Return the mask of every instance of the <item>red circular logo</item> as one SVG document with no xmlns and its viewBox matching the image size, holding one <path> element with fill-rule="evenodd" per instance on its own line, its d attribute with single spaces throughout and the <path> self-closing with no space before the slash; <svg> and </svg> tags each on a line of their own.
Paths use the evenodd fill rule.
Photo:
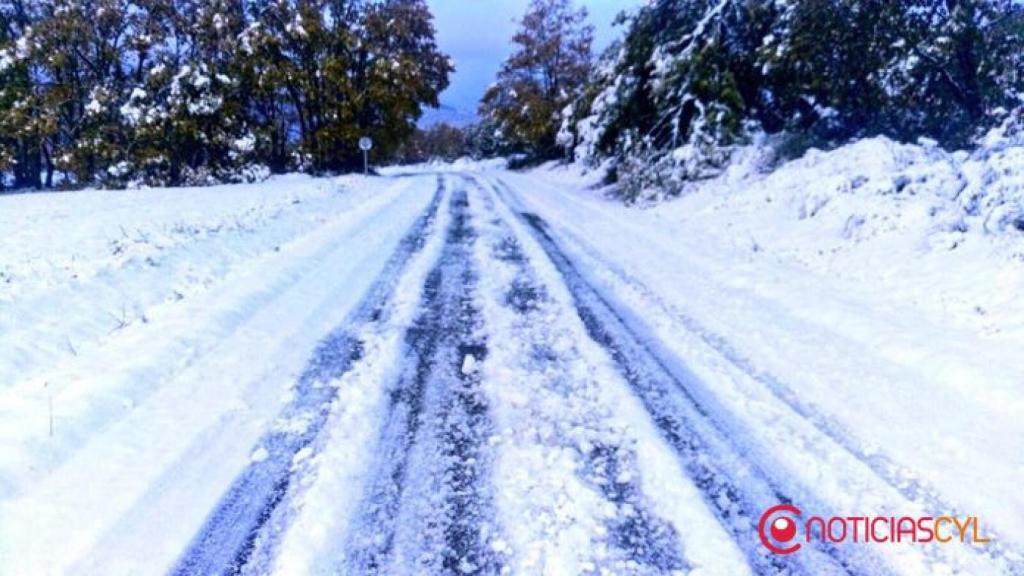
<svg viewBox="0 0 1024 576">
<path fill-rule="evenodd" d="M 800 517 L 802 513 L 800 509 L 790 504 L 779 504 L 768 509 L 761 515 L 758 525 L 758 533 L 762 544 L 773 553 L 783 555 L 790 554 L 799 550 L 802 545 L 798 542 L 789 546 L 785 546 L 797 536 L 797 523 L 796 518 Z"/>
</svg>

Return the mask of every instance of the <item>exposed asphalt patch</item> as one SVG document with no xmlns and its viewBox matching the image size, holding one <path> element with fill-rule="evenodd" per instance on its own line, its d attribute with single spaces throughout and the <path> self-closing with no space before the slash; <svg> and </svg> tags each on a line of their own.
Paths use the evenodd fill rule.
<svg viewBox="0 0 1024 576">
<path fill-rule="evenodd" d="M 469 255 L 476 234 L 469 222 L 466 190 L 455 190 L 450 201 L 451 221 L 440 261 L 429 274 L 423 290 L 421 314 L 407 333 L 408 365 L 394 388 L 382 433 L 377 464 L 367 492 L 363 495 L 357 530 L 347 546 L 345 574 L 389 574 L 394 571 L 413 570 L 420 573 L 500 574 L 502 561 L 487 543 L 497 533 L 489 490 L 486 445 L 491 425 L 474 366 L 487 356 L 486 344 L 474 335 L 480 319 L 472 298 L 476 278 Z"/>
</svg>

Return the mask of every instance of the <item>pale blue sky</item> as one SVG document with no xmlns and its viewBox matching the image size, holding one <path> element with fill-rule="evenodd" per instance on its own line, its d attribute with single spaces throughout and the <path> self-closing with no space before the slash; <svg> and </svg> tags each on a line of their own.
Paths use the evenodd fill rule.
<svg viewBox="0 0 1024 576">
<path fill-rule="evenodd" d="M 530 0 L 427 0 L 435 17 L 438 43 L 441 49 L 452 57 L 456 68 L 449 87 L 441 96 L 442 103 L 466 113 L 472 113 L 486 86 L 492 82 L 500 64 L 512 50 L 510 39 L 517 26 L 516 22 L 526 10 Z M 595 52 L 599 52 L 622 32 L 621 27 L 612 27 L 611 23 L 619 12 L 625 9 L 633 9 L 642 4 L 643 0 L 577 0 L 577 5 L 585 6 L 589 12 L 589 19 L 595 28 Z"/>
</svg>

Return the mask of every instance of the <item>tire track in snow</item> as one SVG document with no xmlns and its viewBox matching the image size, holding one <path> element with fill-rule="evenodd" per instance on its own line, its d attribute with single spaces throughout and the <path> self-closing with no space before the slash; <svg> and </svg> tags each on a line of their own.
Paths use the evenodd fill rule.
<svg viewBox="0 0 1024 576">
<path fill-rule="evenodd" d="M 790 386 L 770 372 L 759 367 L 727 340 L 686 314 L 667 303 L 645 285 L 617 266 L 598 257 L 593 250 L 574 239 L 582 251 L 599 262 L 621 282 L 657 307 L 665 316 L 677 320 L 682 327 L 696 336 L 730 363 L 753 380 L 760 383 L 795 413 L 809 422 L 826 437 L 866 466 L 875 476 L 908 501 L 922 504 L 927 513 L 935 517 L 946 515 L 959 517 L 970 516 L 968 512 L 945 501 L 936 489 L 914 475 L 912 471 L 896 463 L 885 454 L 865 448 L 854 435 L 832 417 L 801 400 Z M 986 535 L 992 538 L 992 542 L 982 547 L 969 547 L 970 552 L 1005 563 L 1008 576 L 1024 576 L 1024 554 L 1005 544 L 996 531 L 986 527 Z"/>
<path fill-rule="evenodd" d="M 531 231 L 567 284 L 573 296 L 578 313 L 592 339 L 605 348 L 625 378 L 643 403 L 665 438 L 676 451 L 683 466 L 724 528 L 732 535 L 757 574 L 849 574 L 872 573 L 880 569 L 878 561 L 871 556 L 851 557 L 834 546 L 820 545 L 805 549 L 795 556 L 780 556 L 768 553 L 759 543 L 756 524 L 761 512 L 774 504 L 791 502 L 790 498 L 754 463 L 745 458 L 719 429 L 710 412 L 697 400 L 684 381 L 675 375 L 629 326 L 619 313 L 584 279 L 573 262 L 566 257 L 548 231 L 546 223 L 537 215 L 525 212 L 515 212 Z"/>
<path fill-rule="evenodd" d="M 909 502 L 920 503 L 929 516 L 969 516 L 970 514 L 944 500 L 936 489 L 914 475 L 912 471 L 896 463 L 884 454 L 864 447 L 858 439 L 833 417 L 818 410 L 800 399 L 790 386 L 772 373 L 758 366 L 755 362 L 738 350 L 727 340 L 663 299 L 642 282 L 615 264 L 605 259 L 591 247 L 571 233 L 567 233 L 569 238 L 584 255 L 612 274 L 615 278 L 659 310 L 664 316 L 677 322 L 680 327 L 697 336 L 702 342 L 751 379 L 763 385 L 768 391 L 796 414 L 807 421 L 824 436 L 865 466 L 882 482 Z M 1009 576 L 1024 576 L 1024 554 L 1005 543 L 998 533 L 987 527 L 986 531 L 993 541 L 983 547 L 969 547 L 970 552 L 1002 563 Z M 940 557 L 936 551 L 924 550 L 924 554 L 931 560 L 942 562 L 948 560 Z M 502 181 L 497 184 L 509 189 Z"/>
<path fill-rule="evenodd" d="M 439 176 L 437 189 L 429 205 L 399 244 L 381 273 L 348 320 L 320 343 L 294 389 L 292 398 L 282 410 L 274 426 L 267 432 L 254 452 L 252 463 L 240 474 L 208 518 L 172 571 L 174 575 L 241 574 L 263 546 L 268 546 L 268 528 L 281 520 L 283 505 L 292 484 L 294 466 L 312 455 L 314 441 L 327 419 L 328 409 L 337 390 L 329 383 L 349 370 L 363 356 L 362 344 L 356 335 L 360 326 L 380 320 L 384 314 L 396 282 L 412 257 L 422 249 L 443 195 L 443 183 Z"/>
<path fill-rule="evenodd" d="M 606 569 L 618 574 L 667 574 L 690 569 L 680 555 L 682 545 L 674 528 L 651 511 L 636 479 L 638 472 L 633 451 L 621 443 L 611 430 L 604 429 L 607 425 L 596 408 L 592 407 L 584 415 L 577 415 L 572 406 L 559 404 L 563 411 L 551 421 L 531 422 L 536 427 L 553 426 L 589 430 L 593 435 L 586 449 L 581 449 L 572 438 L 560 435 L 563 445 L 576 453 L 579 468 L 575 471 L 584 484 L 596 491 L 615 511 L 613 517 L 604 521 L 608 534 L 591 536 L 605 542 L 619 554 L 611 558 L 593 559 L 597 572 Z M 501 337 L 529 343 L 532 353 L 525 369 L 536 373 L 524 378 L 530 381 L 570 387 L 586 383 L 573 382 L 565 356 L 550 349 L 550 343 L 531 330 L 531 326 L 552 321 L 547 309 L 553 305 L 543 284 L 539 281 L 513 232 L 500 216 L 494 214 L 490 221 L 492 230 L 489 249 L 494 258 L 514 270 L 514 275 L 504 294 L 503 305 L 522 317 L 522 323 Z M 474 184 L 481 192 L 488 212 L 493 214 L 493 198 L 474 179 Z M 580 391 L 573 389 L 567 402 L 588 403 L 588 398 L 578 398 Z M 543 410 L 536 408 L 532 420 L 544 418 Z M 558 373 L 560 382 L 549 382 L 551 373 Z M 532 398 L 532 404 L 546 404 L 542 398 Z"/>
<path fill-rule="evenodd" d="M 658 308 L 665 316 L 678 321 L 682 327 L 698 336 L 703 342 L 752 379 L 763 384 L 779 399 L 796 413 L 810 422 L 826 436 L 871 468 L 878 476 L 910 501 L 921 501 L 926 503 L 930 511 L 943 513 L 956 512 L 955 508 L 945 505 L 938 497 L 937 492 L 912 475 L 910 471 L 901 467 L 882 454 L 868 452 L 848 430 L 834 419 L 799 399 L 792 389 L 771 373 L 758 367 L 724 338 L 666 302 L 641 282 L 618 266 L 601 258 L 594 249 L 580 242 L 574 235 L 572 239 L 580 250 L 593 259 L 625 285 Z"/>
<path fill-rule="evenodd" d="M 454 192 L 450 202 L 451 222 L 439 264 L 429 273 L 423 289 L 422 313 L 405 337 L 409 347 L 408 365 L 393 389 L 379 445 L 376 468 L 364 495 L 354 535 L 346 545 L 344 574 L 435 573 L 460 574 L 500 574 L 503 559 L 488 545 L 497 533 L 487 479 L 489 459 L 485 444 L 491 428 L 485 401 L 478 390 L 479 378 L 474 366 L 487 355 L 487 344 L 475 335 L 479 320 L 472 298 L 476 277 L 469 255 L 477 234 L 469 224 L 467 192 L 463 188 Z"/>
<path fill-rule="evenodd" d="M 301 283 L 301 278 L 325 263 L 346 244 L 365 231 L 366 226 L 401 202 L 402 192 L 393 195 L 387 192 L 350 211 L 335 215 L 289 242 L 301 245 L 309 243 L 313 249 L 302 251 L 302 258 L 283 265 L 277 273 L 261 282 L 248 282 L 244 290 L 231 291 L 237 296 L 226 302 L 217 297 L 216 291 L 197 295 L 206 307 L 199 318 L 203 325 L 190 324 L 187 332 L 172 326 L 170 336 L 156 340 L 144 363 L 121 363 L 121 356 L 132 349 L 114 341 L 77 356 L 73 356 L 47 370 L 44 380 L 50 382 L 56 400 L 77 377 L 91 366 L 109 364 L 112 368 L 100 384 L 90 384 L 89 394 L 81 394 L 83 404 L 77 408 L 75 418 L 66 418 L 61 427 L 64 441 L 54 444 L 44 435 L 11 438 L 12 442 L 24 442 L 26 450 L 46 454 L 47 466 L 29 472 L 20 483 L 24 487 L 44 479 L 46 471 L 62 466 L 94 439 L 116 427 L 124 413 L 124 400 L 129 399 L 134 406 L 142 406 L 159 391 L 163 383 L 173 381 L 216 354 L 224 341 L 232 339 L 262 309 L 273 305 Z M 34 396 L 18 389 L 0 386 L 0 408 L 11 404 L 11 399 Z M 250 266 L 261 266 L 258 262 L 238 262 L 237 271 L 244 275 Z M 0 482 L 4 482 L 9 471 L 0 467 Z M 283 246 L 285 250 L 296 250 L 295 246 Z M 192 306 L 187 298 L 182 304 Z M 0 419 L 7 416 L 0 410 Z"/>
</svg>

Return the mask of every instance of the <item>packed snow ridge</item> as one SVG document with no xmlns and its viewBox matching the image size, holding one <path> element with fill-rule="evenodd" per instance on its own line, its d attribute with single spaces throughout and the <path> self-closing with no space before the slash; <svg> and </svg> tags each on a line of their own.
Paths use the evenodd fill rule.
<svg viewBox="0 0 1024 576">
<path fill-rule="evenodd" d="M 0 198 L 0 566 L 14 574 L 708 574 L 1024 574 L 1024 451 L 1024 230 L 1024 138 L 1010 124 L 992 133 L 974 153 L 948 153 L 927 141 L 907 145 L 876 137 L 776 165 L 767 141 L 742 149 L 728 170 L 668 201 L 623 207 L 595 171 L 555 165 L 515 173 L 499 162 L 394 167 L 379 177 L 276 177 L 261 183 L 200 188 L 13 194 Z M 987 545 L 809 545 L 791 556 L 771 555 L 757 537 L 758 516 L 781 500 L 820 516 L 972 515 L 993 542 Z"/>
</svg>

